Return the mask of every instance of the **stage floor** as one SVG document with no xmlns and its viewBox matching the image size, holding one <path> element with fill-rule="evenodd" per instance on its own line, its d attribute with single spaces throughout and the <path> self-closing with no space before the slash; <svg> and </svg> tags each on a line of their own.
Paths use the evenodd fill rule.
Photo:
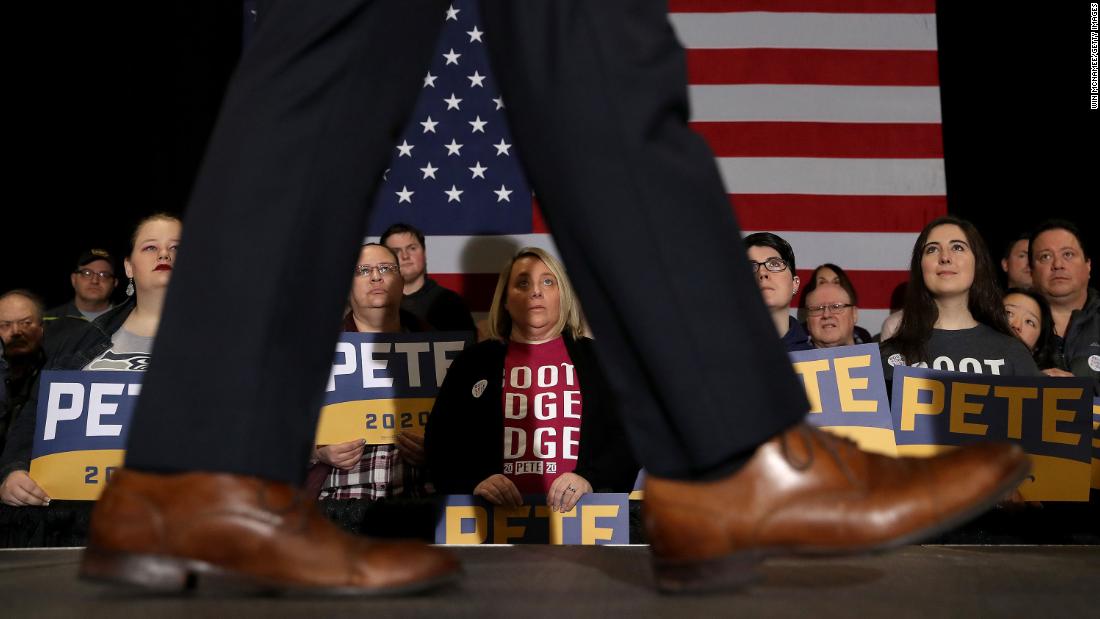
<svg viewBox="0 0 1100 619">
<path fill-rule="evenodd" d="M 703 596 L 663 596 L 652 591 L 647 547 L 568 547 L 536 546 L 455 548 L 467 571 L 459 584 L 423 597 L 379 599 L 249 596 L 199 591 L 187 597 L 152 596 L 103 588 L 75 579 L 80 549 L 0 550 L 0 615 L 11 618 L 64 616 L 163 619 L 174 617 L 362 617 L 449 616 L 492 617 L 674 617 L 678 619 L 717 616 L 891 617 L 1088 617 L 1097 613 L 1096 583 L 1100 581 L 1100 546 L 949 546 L 909 546 L 890 553 L 866 557 L 770 561 L 761 570 L 761 580 L 738 593 Z"/>
</svg>

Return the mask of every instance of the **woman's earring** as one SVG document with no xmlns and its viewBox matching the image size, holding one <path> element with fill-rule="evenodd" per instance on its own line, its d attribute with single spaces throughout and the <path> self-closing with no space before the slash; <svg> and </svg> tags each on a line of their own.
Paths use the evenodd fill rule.
<svg viewBox="0 0 1100 619">
<path fill-rule="evenodd" d="M 131 277 L 127 286 L 125 290 L 125 294 L 129 297 L 129 296 L 133 296 L 135 291 L 133 278 Z"/>
</svg>

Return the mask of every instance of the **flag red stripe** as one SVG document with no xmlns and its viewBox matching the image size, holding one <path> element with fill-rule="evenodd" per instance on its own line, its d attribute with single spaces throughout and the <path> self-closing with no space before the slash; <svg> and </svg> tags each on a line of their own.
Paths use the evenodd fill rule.
<svg viewBox="0 0 1100 619">
<path fill-rule="evenodd" d="M 490 308 L 498 274 L 474 273 L 457 274 L 453 273 L 431 273 L 430 277 L 443 287 L 453 290 L 464 298 L 471 311 L 476 312 L 485 312 Z"/>
<path fill-rule="evenodd" d="M 680 12 L 689 13 L 763 11 L 772 12 L 807 12 L 840 13 L 927 14 L 935 13 L 935 0 L 668 0 L 669 12 Z"/>
<path fill-rule="evenodd" d="M 890 296 L 897 285 L 907 280 L 909 274 L 905 271 L 896 271 L 846 270 L 860 296 L 860 306 L 872 309 L 881 309 L 888 308 L 890 304 Z M 490 306 L 497 279 L 497 274 L 473 273 L 464 274 L 434 273 L 430 276 L 441 285 L 457 292 L 465 299 L 472 312 L 487 312 Z M 809 270 L 798 269 L 798 275 L 806 282 L 816 265 L 810 265 Z M 797 306 L 797 296 L 792 304 Z"/>
<path fill-rule="evenodd" d="M 775 230 L 825 232 L 919 232 L 928 221 L 947 213 L 947 199 L 941 195 L 915 196 L 823 195 L 785 194 L 730 194 L 729 199 L 736 213 L 742 230 Z M 549 233 L 537 202 L 533 200 L 533 233 Z"/>
<path fill-rule="evenodd" d="M 532 200 L 532 233 L 549 233 L 549 229 L 541 212 L 537 199 L 533 197 Z"/>
<path fill-rule="evenodd" d="M 940 124 L 934 123 L 835 123 L 813 122 L 693 122 L 692 126 L 708 143 L 718 157 L 815 157 L 868 158 L 943 158 L 943 149 Z"/>
<path fill-rule="evenodd" d="M 859 307 L 871 309 L 885 309 L 890 308 L 891 296 L 896 288 L 904 282 L 908 281 L 908 271 L 872 270 L 845 270 L 859 297 Z M 797 272 L 803 284 L 808 283 L 813 271 L 819 265 L 809 265 L 808 269 L 799 268 Z M 796 295 L 792 302 L 792 307 L 797 307 L 800 294 Z M 844 268 L 843 263 L 838 263 L 839 267 Z"/>
<path fill-rule="evenodd" d="M 907 50 L 860 50 L 748 48 L 744 49 L 688 49 L 687 56 L 689 82 L 693 84 L 798 84 L 881 86 L 938 86 L 937 51 Z"/>
<path fill-rule="evenodd" d="M 867 196 L 779 194 L 731 194 L 730 199 L 743 230 L 777 230 L 823 232 L 919 232 L 927 222 L 947 213 L 946 196 Z"/>
</svg>

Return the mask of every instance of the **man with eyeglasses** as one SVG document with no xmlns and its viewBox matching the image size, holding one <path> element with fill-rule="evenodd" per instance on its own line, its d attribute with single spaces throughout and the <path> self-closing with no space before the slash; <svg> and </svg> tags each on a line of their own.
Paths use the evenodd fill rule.
<svg viewBox="0 0 1100 619">
<path fill-rule="evenodd" d="M 422 470 L 418 467 L 424 463 L 423 432 L 402 431 L 393 445 L 368 445 L 361 439 L 335 444 L 315 446 L 310 459 L 310 469 L 307 479 L 307 494 L 313 498 L 378 500 L 399 496 L 416 496 L 424 492 Z M 354 273 L 349 300 L 349 311 L 344 318 L 343 332 L 392 333 L 425 330 L 417 317 L 401 308 L 404 282 L 396 253 L 388 247 L 375 243 L 367 243 L 362 246 Z"/>
<path fill-rule="evenodd" d="M 858 318 L 858 309 L 853 303 L 847 291 L 839 284 L 824 283 L 812 290 L 807 297 L 807 325 L 812 345 L 816 348 L 825 348 L 855 345 L 855 328 Z"/>
<path fill-rule="evenodd" d="M 7 374 L 4 379 L 6 396 L 0 409 L 0 453 L 2 453 L 7 433 L 24 402 L 28 399 L 32 387 L 46 359 L 42 346 L 43 336 L 42 304 L 39 298 L 29 291 L 18 289 L 7 292 L 0 297 L 0 339 L 3 343 L 3 359 L 7 366 Z"/>
<path fill-rule="evenodd" d="M 777 235 L 767 232 L 760 232 L 745 236 L 744 242 L 754 276 L 759 287 L 764 303 L 768 310 L 782 342 L 788 352 L 810 350 L 813 346 L 808 335 L 802 326 L 790 313 L 791 302 L 798 290 L 800 282 L 799 278 L 795 273 L 795 259 L 793 249 L 787 241 Z"/>
<path fill-rule="evenodd" d="M 52 308 L 45 313 L 46 321 L 62 317 L 80 317 L 91 322 L 113 307 L 111 297 L 118 285 L 113 257 L 105 249 L 93 248 L 82 253 L 70 278 L 75 293 L 73 299 L 62 305 Z"/>
</svg>

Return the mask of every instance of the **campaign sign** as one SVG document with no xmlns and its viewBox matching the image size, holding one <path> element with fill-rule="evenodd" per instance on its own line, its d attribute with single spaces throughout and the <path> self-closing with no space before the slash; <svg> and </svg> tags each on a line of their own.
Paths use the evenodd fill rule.
<svg viewBox="0 0 1100 619">
<path fill-rule="evenodd" d="M 425 332 L 392 334 L 358 333 L 343 333 L 336 347 L 335 359 L 326 388 L 316 439 L 318 445 L 339 443 L 362 438 L 369 444 L 393 444 L 399 432 L 408 430 L 423 431 L 439 388 L 453 359 L 467 346 L 473 343 L 473 334 L 468 332 Z"/>
<path fill-rule="evenodd" d="M 141 387 L 142 372 L 96 371 L 45 371 L 41 374 L 34 443 L 31 456 L 30 475 L 52 499 L 96 500 L 112 472 L 122 465 L 129 422 Z"/>
<path fill-rule="evenodd" d="M 1032 474 L 1018 489 L 1025 500 L 1088 501 L 1091 474 L 1092 432 L 1092 381 L 1086 378 L 1000 376 L 988 374 L 961 373 L 900 366 L 894 368 L 892 413 L 898 452 L 903 455 L 929 455 L 972 442 L 984 440 L 1017 442 L 1032 458 Z"/>
<path fill-rule="evenodd" d="M 1092 475 L 1092 481 L 1091 486 L 1093 489 L 1100 490 L 1100 398 L 1095 398 L 1093 402 L 1092 411 L 1092 422 L 1093 428 L 1092 451 L 1091 461 Z"/>
<path fill-rule="evenodd" d="M 796 373 L 802 380 L 810 405 L 810 413 L 807 417 L 807 422 L 856 441 L 863 449 L 892 456 L 897 454 L 893 431 L 893 423 L 882 370 L 879 350 L 876 344 L 859 345 L 809 350 L 789 353 Z"/>
<path fill-rule="evenodd" d="M 552 511 L 546 504 L 546 495 L 524 495 L 524 504 L 516 508 L 496 506 L 474 495 L 448 495 L 441 497 L 435 536 L 435 544 L 516 544 L 596 545 L 629 543 L 629 502 L 627 493 L 590 493 L 582 496 L 574 508 L 566 513 Z"/>
</svg>

